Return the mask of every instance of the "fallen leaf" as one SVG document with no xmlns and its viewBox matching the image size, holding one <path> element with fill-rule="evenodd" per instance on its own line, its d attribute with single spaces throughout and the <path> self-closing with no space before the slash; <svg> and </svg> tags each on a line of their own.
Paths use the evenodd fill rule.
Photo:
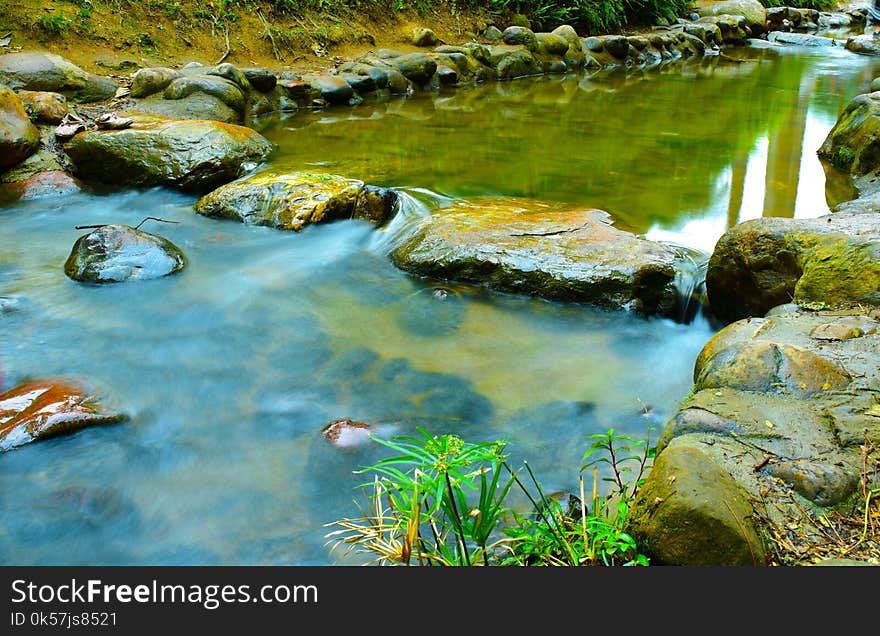
<svg viewBox="0 0 880 636">
<path fill-rule="evenodd" d="M 876 417 L 880 417 L 880 404 L 876 403 L 866 410 L 866 414 Z"/>
<path fill-rule="evenodd" d="M 774 424 L 770 421 L 769 420 L 765 420 L 764 424 L 769 428 L 771 429 L 774 428 Z"/>
</svg>

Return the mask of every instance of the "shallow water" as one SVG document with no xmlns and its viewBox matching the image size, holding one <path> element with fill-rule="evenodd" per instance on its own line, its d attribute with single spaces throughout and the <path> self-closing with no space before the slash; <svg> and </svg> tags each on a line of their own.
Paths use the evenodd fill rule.
<svg viewBox="0 0 880 636">
<path fill-rule="evenodd" d="M 383 436 L 414 433 L 416 427 L 459 434 L 470 442 L 506 438 L 515 463 L 526 457 L 548 490 L 575 489 L 586 437 L 610 428 L 641 437 L 648 427 L 639 410 L 649 405 L 654 424 L 662 424 L 690 389 L 694 358 L 714 330 L 701 315 L 687 324 L 491 292 L 480 288 L 418 280 L 396 269 L 383 254 L 394 234 L 352 220 L 314 227 L 297 234 L 198 217 L 191 210 L 196 197 L 160 189 L 46 198 L 0 208 L 0 294 L 10 309 L 0 315 L 0 361 L 5 389 L 29 377 L 60 375 L 86 379 L 110 406 L 130 414 L 128 422 L 31 444 L 0 455 L 0 562 L 7 564 L 323 564 L 342 562 L 324 546 L 325 522 L 357 514 L 354 470 L 385 455 L 376 446 L 343 452 L 320 437 L 323 424 L 344 417 L 373 422 Z M 406 216 L 426 213 L 454 196 L 525 196 L 594 206 L 610 211 L 624 228 L 705 251 L 732 222 L 763 215 L 815 217 L 851 191 L 847 180 L 832 171 L 827 178 L 814 153 L 850 97 L 866 90 L 877 62 L 842 51 L 787 50 L 780 56 L 756 49 L 729 49 L 724 53 L 743 62 L 712 58 L 662 69 L 529 79 L 263 121 L 257 126 L 280 147 L 272 165 L 326 171 L 403 189 Z M 79 232 L 75 225 L 138 222 L 148 215 L 180 222 L 172 225 L 148 221 L 143 227 L 166 237 L 186 251 L 190 264 L 182 274 L 155 281 L 96 287 L 74 283 L 63 275 L 63 264 Z M 438 285 L 449 291 L 443 301 L 431 294 Z"/>
</svg>

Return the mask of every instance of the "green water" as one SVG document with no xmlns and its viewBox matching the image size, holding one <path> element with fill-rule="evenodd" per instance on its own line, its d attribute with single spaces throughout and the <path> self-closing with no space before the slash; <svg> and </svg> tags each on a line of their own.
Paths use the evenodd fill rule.
<svg viewBox="0 0 880 636">
<path fill-rule="evenodd" d="M 344 417 L 372 422 L 382 435 L 412 433 L 417 425 L 473 441 L 508 438 L 514 462 L 527 457 L 549 490 L 574 489 L 586 436 L 611 427 L 641 437 L 647 428 L 639 409 L 649 405 L 655 425 L 662 424 L 690 389 L 694 358 L 715 329 L 701 316 L 686 324 L 496 293 L 480 288 L 441 283 L 453 293 L 440 302 L 431 293 L 440 282 L 413 279 L 390 264 L 384 253 L 394 234 L 353 220 L 312 227 L 296 234 L 199 217 L 192 212 L 194 197 L 159 188 L 97 195 L 85 193 L 22 202 L 0 209 L 0 295 L 9 309 L 0 315 L 0 361 L 5 389 L 29 377 L 61 375 L 85 379 L 109 405 L 130 414 L 129 422 L 23 446 L 0 456 L 0 563 L 9 564 L 323 564 L 340 562 L 325 547 L 325 522 L 356 514 L 353 470 L 383 455 L 375 446 L 342 452 L 319 435 L 324 423 Z M 845 52 L 725 50 L 741 62 L 712 58 L 660 69 L 527 79 L 261 121 L 254 124 L 279 147 L 272 166 L 327 171 L 402 190 L 405 216 L 424 214 L 454 197 L 505 195 L 572 202 L 606 209 L 630 230 L 706 251 L 730 223 L 760 215 L 817 216 L 850 188 L 846 178 L 823 170 L 814 153 L 848 99 L 867 88 L 876 62 Z M 183 274 L 155 281 L 98 287 L 78 285 L 63 275 L 63 263 L 79 233 L 74 225 L 138 222 L 149 215 L 181 222 L 146 225 L 184 249 L 190 262 Z"/>
</svg>

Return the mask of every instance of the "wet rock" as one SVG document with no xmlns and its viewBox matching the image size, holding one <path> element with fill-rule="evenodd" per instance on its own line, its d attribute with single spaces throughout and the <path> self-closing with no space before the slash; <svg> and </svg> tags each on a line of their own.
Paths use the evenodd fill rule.
<svg viewBox="0 0 880 636">
<path fill-rule="evenodd" d="M 800 396 L 809 396 L 823 391 L 841 389 L 848 385 L 852 379 L 845 369 L 808 350 L 788 344 L 757 340 L 727 348 L 723 348 L 711 342 L 706 346 L 712 350 L 712 356 L 701 356 L 695 371 L 695 388 L 699 390 L 720 387 L 729 387 L 740 390 L 766 392 L 777 390 L 784 390 Z"/>
<path fill-rule="evenodd" d="M 792 301 L 799 304 L 819 302 L 829 306 L 851 303 L 880 304 L 880 214 L 873 212 L 840 212 L 815 219 L 788 219 L 769 217 L 746 221 L 731 228 L 719 239 L 709 260 L 706 275 L 706 288 L 712 310 L 721 320 L 731 321 L 750 316 L 762 316 L 772 307 Z"/>
<path fill-rule="evenodd" d="M 404 77 L 418 85 L 423 85 L 427 83 L 436 70 L 436 61 L 424 53 L 411 53 L 392 58 L 389 61 Z"/>
<path fill-rule="evenodd" d="M 519 45 L 523 46 L 530 51 L 535 52 L 538 50 L 538 41 L 536 35 L 531 29 L 521 26 L 510 26 L 503 31 L 502 38 L 505 44 L 512 45 Z"/>
<path fill-rule="evenodd" d="M 542 70 L 533 56 L 526 50 L 518 48 L 513 50 L 496 51 L 493 55 L 493 65 L 496 69 L 498 79 L 504 80 L 508 80 L 527 76 L 540 74 Z"/>
<path fill-rule="evenodd" d="M 875 56 L 880 55 L 880 43 L 870 35 L 859 35 L 847 39 L 844 46 L 848 50 L 858 54 L 864 55 Z"/>
<path fill-rule="evenodd" d="M 75 102 L 94 102 L 112 98 L 118 87 L 117 83 L 110 79 L 89 73 L 62 57 L 50 53 L 30 51 L 0 55 L 0 83 L 14 90 L 46 91 L 60 93 Z"/>
<path fill-rule="evenodd" d="M 353 218 L 366 220 L 378 224 L 384 223 L 392 215 L 397 203 L 396 194 L 385 189 L 366 186 L 363 182 L 335 175 L 300 172 L 290 173 L 267 171 L 225 185 L 204 196 L 195 203 L 194 211 L 204 216 L 232 219 L 249 224 L 270 226 L 278 229 L 297 231 L 310 224 Z"/>
<path fill-rule="evenodd" d="M 503 32 L 495 26 L 489 26 L 483 33 L 483 38 L 487 41 L 491 43 L 495 43 L 501 41 L 503 38 Z"/>
<path fill-rule="evenodd" d="M 205 120 L 174 120 L 141 113 L 123 113 L 134 118 L 133 124 L 127 129 L 115 131 L 89 131 L 78 134 L 66 144 L 65 149 L 75 164 L 75 174 L 84 179 L 137 187 L 163 185 L 196 192 L 209 190 L 241 176 L 249 166 L 265 159 L 273 149 L 272 144 L 253 130 L 240 126 Z"/>
<path fill-rule="evenodd" d="M 841 46 L 841 42 L 832 38 L 816 35 L 801 33 L 793 33 L 774 31 L 767 34 L 767 41 L 783 44 L 820 48 L 827 47 Z"/>
<path fill-rule="evenodd" d="M 65 274 L 74 280 L 92 283 L 113 283 L 131 280 L 148 280 L 158 278 L 181 271 L 186 267 L 186 258 L 179 248 L 163 237 L 125 225 L 114 224 L 100 227 L 80 237 L 75 243 L 65 264 Z"/>
<path fill-rule="evenodd" d="M 627 57 L 629 53 L 630 44 L 626 37 L 621 35 L 611 35 L 602 37 L 603 46 L 605 51 L 615 58 L 621 60 Z"/>
<path fill-rule="evenodd" d="M 267 93 L 273 90 L 277 84 L 278 78 L 272 71 L 263 68 L 255 67 L 247 67 L 240 69 L 250 85 L 256 90 L 263 93 Z"/>
<path fill-rule="evenodd" d="M 180 77 L 173 80 L 163 91 L 162 97 L 167 100 L 179 100 L 198 92 L 215 97 L 234 110 L 239 113 L 243 112 L 245 103 L 245 94 L 239 86 L 223 77 L 214 75 L 190 77 Z"/>
<path fill-rule="evenodd" d="M 766 32 L 767 16 L 767 9 L 757 0 L 698 0 L 695 7 L 699 16 L 719 16 L 725 14 L 735 16 L 743 16 L 752 36 L 758 36 Z"/>
<path fill-rule="evenodd" d="M 61 170 L 37 172 L 20 181 L 14 181 L 0 185 L 0 196 L 14 200 L 30 200 L 48 197 L 65 195 L 80 191 L 83 187 L 80 181 Z"/>
<path fill-rule="evenodd" d="M 322 436 L 334 446 L 338 448 L 346 449 L 359 447 L 367 444 L 371 441 L 372 427 L 368 424 L 364 422 L 354 421 L 349 418 L 343 418 L 332 421 L 325 425 L 321 431 Z"/>
<path fill-rule="evenodd" d="M 17 165 L 31 155 L 38 149 L 40 142 L 39 130 L 32 124 L 21 100 L 12 90 L 0 86 L 0 172 L 4 171 Z"/>
<path fill-rule="evenodd" d="M 457 202 L 426 217 L 412 227 L 409 234 L 401 239 L 390 255 L 396 266 L 412 273 L 441 279 L 483 283 L 497 290 L 536 295 L 551 299 L 583 302 L 616 309 L 631 308 L 643 314 L 664 314 L 675 306 L 674 278 L 676 258 L 673 250 L 661 244 L 645 240 L 613 227 L 607 214 L 599 210 L 587 210 L 527 199 L 484 198 Z"/>
<path fill-rule="evenodd" d="M 316 76 L 305 76 L 304 78 L 312 82 L 318 89 L 322 98 L 326 100 L 328 104 L 350 104 L 354 96 L 354 88 L 343 78 L 327 74 L 321 74 Z"/>
<path fill-rule="evenodd" d="M 868 174 L 876 169 L 880 160 L 880 92 L 857 95 L 851 100 L 840 114 L 835 124 L 829 132 L 818 151 L 819 157 L 827 160 L 842 171 L 858 176 Z"/>
<path fill-rule="evenodd" d="M 226 104 L 220 98 L 201 91 L 197 91 L 179 99 L 166 99 L 160 94 L 133 101 L 138 112 L 149 113 L 177 120 L 209 120 L 226 123 L 238 123 L 241 119 L 241 114 Z"/>
<path fill-rule="evenodd" d="M 802 460 L 773 463 L 768 466 L 768 473 L 790 484 L 792 488 L 807 499 L 820 506 L 832 506 L 848 498 L 855 490 L 858 483 L 857 471 L 851 467 L 845 468 L 814 460 Z"/>
<path fill-rule="evenodd" d="M 124 419 L 123 415 L 106 413 L 82 387 L 61 379 L 40 379 L 26 382 L 18 385 L 0 395 L 0 451 L 6 451 L 31 442 L 75 431 L 88 426 L 118 423 Z"/>
<path fill-rule="evenodd" d="M 709 457 L 694 447 L 672 445 L 658 455 L 644 485 L 640 489 L 632 507 L 629 531 L 654 563 L 693 566 L 761 566 L 766 564 L 766 552 L 755 526 L 754 510 L 744 489 Z"/>
<path fill-rule="evenodd" d="M 70 107 L 65 97 L 58 93 L 34 91 L 18 91 L 17 93 L 28 115 L 33 122 L 52 124 L 58 124 L 70 111 Z"/>
<path fill-rule="evenodd" d="M 771 310 L 766 318 L 741 319 L 718 332 L 705 346 L 695 362 L 695 387 L 676 415 L 665 426 L 656 447 L 658 459 L 674 448 L 695 448 L 728 474 L 748 495 L 751 501 L 761 503 L 757 511 L 762 523 L 785 524 L 787 520 L 826 513 L 830 507 L 858 505 L 863 462 L 862 446 L 880 442 L 880 411 L 877 407 L 877 390 L 880 380 L 880 335 L 880 309 L 858 308 L 817 311 L 788 306 Z M 841 332 L 841 326 L 863 335 L 848 337 L 853 331 Z M 650 502 L 642 499 L 638 505 L 650 508 Z"/>
<path fill-rule="evenodd" d="M 139 98 L 146 97 L 165 90 L 171 83 L 174 80 L 181 77 L 181 73 L 177 70 L 165 67 L 154 67 L 141 69 L 132 74 L 131 79 L 130 96 L 133 98 Z"/>
</svg>

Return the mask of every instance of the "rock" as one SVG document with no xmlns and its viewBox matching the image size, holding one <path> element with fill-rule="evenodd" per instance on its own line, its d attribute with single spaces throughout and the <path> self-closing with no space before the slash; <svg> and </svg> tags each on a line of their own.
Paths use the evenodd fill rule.
<svg viewBox="0 0 880 636">
<path fill-rule="evenodd" d="M 22 383 L 0 395 L 0 451 L 6 451 L 30 442 L 68 433 L 88 426 L 114 424 L 126 419 L 123 415 L 105 413 L 90 395 L 81 387 L 63 379 L 42 379 Z"/>
<path fill-rule="evenodd" d="M 784 44 L 813 47 L 828 47 L 841 46 L 841 42 L 832 38 L 816 35 L 801 33 L 794 33 L 774 31 L 767 34 L 767 41 Z"/>
<path fill-rule="evenodd" d="M 10 89 L 0 86 L 0 173 L 18 164 L 34 153 L 40 145 L 40 135 L 38 130 L 31 122 L 20 98 Z"/>
<path fill-rule="evenodd" d="M 256 90 L 263 93 L 267 93 L 273 90 L 277 84 L 278 79 L 276 75 L 267 69 L 255 67 L 246 67 L 241 70 L 251 86 Z"/>
<path fill-rule="evenodd" d="M 744 489 L 709 457 L 694 447 L 672 445 L 658 455 L 644 484 L 640 489 L 630 511 L 629 531 L 654 564 L 693 566 L 761 566 L 766 564 L 766 551 L 755 526 L 754 510 Z"/>
<path fill-rule="evenodd" d="M 766 32 L 767 16 L 767 10 L 759 0 L 698 0 L 695 7 L 699 16 L 717 16 L 725 14 L 744 17 L 746 24 L 751 30 L 752 36 L 757 36 Z"/>
<path fill-rule="evenodd" d="M 225 123 L 238 123 L 242 118 L 240 113 L 227 105 L 220 98 L 201 91 L 197 91 L 179 99 L 166 99 L 161 95 L 155 95 L 139 100 L 133 100 L 133 106 L 138 112 L 149 113 L 177 120 L 210 120 Z"/>
<path fill-rule="evenodd" d="M 880 212 L 839 212 L 814 219 L 789 219 L 768 217 L 750 220 L 732 227 L 719 239 L 709 260 L 706 275 L 706 291 L 714 314 L 720 319 L 728 322 L 751 316 L 762 316 L 774 306 L 793 301 L 798 304 L 821 303 L 831 306 L 852 303 L 880 304 Z"/>
<path fill-rule="evenodd" d="M 308 80 L 318 89 L 322 98 L 326 100 L 328 104 L 350 104 L 354 96 L 354 90 L 350 84 L 343 78 L 337 76 L 326 74 L 322 74 L 315 76 L 308 76 Z"/>
<path fill-rule="evenodd" d="M 117 83 L 110 79 L 89 73 L 62 57 L 50 53 L 30 51 L 0 55 L 0 83 L 14 90 L 46 91 L 60 93 L 75 102 L 94 102 L 112 98 L 118 87 Z"/>
<path fill-rule="evenodd" d="M 766 317 L 738 320 L 718 332 L 704 347 L 694 365 L 695 382 L 692 393 L 662 431 L 656 447 L 658 459 L 674 448 L 697 450 L 726 473 L 746 492 L 750 502 L 761 502 L 755 511 L 761 527 L 782 529 L 805 518 L 817 518 L 832 509 L 839 511 L 864 507 L 860 486 L 864 463 L 862 447 L 880 442 L 880 418 L 871 414 L 877 411 L 877 387 L 880 380 L 880 310 L 863 308 L 815 311 L 789 305 L 775 308 Z M 840 334 L 845 327 L 862 335 L 839 339 L 815 338 L 815 334 Z M 800 529 L 805 541 L 826 542 L 821 532 L 809 533 L 806 526 Z M 638 505 L 651 510 L 648 494 Z M 633 507 L 634 516 L 644 512 Z"/>
<path fill-rule="evenodd" d="M 334 446 L 338 448 L 346 449 L 359 447 L 368 444 L 371 440 L 372 428 L 369 424 L 358 421 L 354 421 L 349 418 L 342 418 L 330 422 L 322 428 L 321 432 L 322 436 Z"/>
<path fill-rule="evenodd" d="M 630 45 L 626 36 L 618 35 L 609 35 L 601 38 L 603 43 L 604 50 L 608 52 L 613 57 L 621 60 L 627 57 L 629 53 Z"/>
<path fill-rule="evenodd" d="M 674 285 L 676 256 L 671 248 L 614 228 L 606 212 L 525 199 L 479 198 L 469 201 L 458 201 L 414 223 L 391 251 L 392 261 L 400 268 L 418 275 L 450 280 L 483 283 L 497 290 L 536 295 L 555 300 L 583 302 L 616 309 L 631 308 L 642 314 L 668 314 L 677 303 Z"/>
<path fill-rule="evenodd" d="M 567 52 L 570 44 L 561 36 L 548 33 L 541 33 L 539 34 L 535 34 L 538 40 L 539 48 L 544 50 L 547 54 L 561 56 Z"/>
<path fill-rule="evenodd" d="M 435 46 L 439 42 L 439 38 L 437 36 L 430 28 L 419 27 L 413 30 L 411 38 L 412 43 L 416 46 L 423 47 Z"/>
<path fill-rule="evenodd" d="M 298 231 L 310 224 L 353 218 L 367 220 L 375 224 L 383 224 L 393 213 L 397 200 L 396 193 L 387 189 L 367 186 L 360 181 L 335 175 L 297 172 L 291 173 L 267 171 L 222 186 L 198 200 L 193 208 L 195 212 L 207 217 L 234 219 L 248 224 L 268 226 L 284 230 Z"/>
<path fill-rule="evenodd" d="M 33 122 L 52 124 L 59 124 L 70 111 L 70 107 L 65 97 L 58 93 L 34 91 L 18 91 L 17 93 L 28 115 Z"/>
<path fill-rule="evenodd" d="M 82 184 L 62 170 L 50 170 L 36 173 L 21 181 L 15 181 L 3 184 L 0 188 L 3 198 L 11 200 L 30 200 L 54 196 L 59 196 L 79 192 L 82 188 Z"/>
<path fill-rule="evenodd" d="M 857 95 L 851 100 L 840 114 L 835 124 L 829 132 L 818 151 L 819 157 L 825 159 L 839 169 L 857 176 L 864 175 L 877 169 L 880 155 L 880 92 Z"/>
<path fill-rule="evenodd" d="M 142 68 L 131 75 L 130 97 L 135 98 L 140 98 L 149 96 L 165 90 L 171 83 L 174 80 L 181 77 L 181 73 L 173 69 L 164 67 Z"/>
<path fill-rule="evenodd" d="M 418 85 L 423 85 L 427 83 L 436 70 L 436 61 L 424 53 L 412 53 L 395 57 L 388 60 L 404 77 Z"/>
<path fill-rule="evenodd" d="M 246 97 L 242 89 L 235 83 L 217 75 L 205 75 L 203 76 L 183 76 L 172 80 L 162 93 L 162 97 L 167 100 L 179 100 L 199 92 L 215 97 L 238 113 L 243 113 Z"/>
<path fill-rule="evenodd" d="M 535 52 L 538 50 L 538 43 L 536 35 L 531 29 L 521 26 L 510 26 L 502 32 L 502 39 L 505 44 L 512 45 L 519 45 L 523 46 L 530 51 Z"/>
<path fill-rule="evenodd" d="M 511 49 L 493 51 L 493 65 L 496 70 L 498 79 L 503 80 L 508 80 L 526 76 L 537 75 L 543 71 L 535 59 L 527 50 L 521 48 Z"/>
<path fill-rule="evenodd" d="M 250 166 L 264 160 L 273 149 L 272 144 L 253 130 L 241 126 L 206 120 L 174 120 L 141 113 L 124 113 L 135 121 L 128 129 L 112 131 L 89 131 L 78 134 L 66 144 L 65 149 L 75 164 L 75 173 L 78 177 L 114 184 L 141 187 L 163 185 L 196 192 L 204 192 L 241 176 Z"/>
<path fill-rule="evenodd" d="M 113 224 L 100 227 L 80 237 L 75 243 L 65 264 L 65 274 L 73 280 L 92 283 L 113 283 L 131 280 L 148 280 L 158 278 L 181 271 L 186 267 L 186 258 L 179 248 L 163 237 L 125 225 Z"/>
<path fill-rule="evenodd" d="M 858 35 L 847 39 L 844 46 L 848 50 L 858 54 L 874 56 L 880 55 L 880 41 L 876 40 L 870 35 Z"/>
<path fill-rule="evenodd" d="M 495 43 L 501 41 L 503 38 L 503 32 L 495 26 L 489 26 L 483 33 L 483 38 L 487 41 L 491 43 Z"/>
</svg>

